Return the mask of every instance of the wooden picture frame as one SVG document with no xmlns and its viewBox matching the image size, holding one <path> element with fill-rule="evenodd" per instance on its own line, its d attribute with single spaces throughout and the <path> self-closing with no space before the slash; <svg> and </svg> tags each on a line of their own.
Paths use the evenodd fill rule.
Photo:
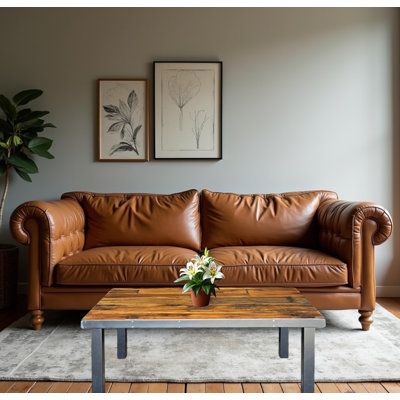
<svg viewBox="0 0 400 400">
<path fill-rule="evenodd" d="M 98 161 L 117 162 L 125 161 L 132 162 L 144 162 L 149 160 L 149 81 L 146 79 L 98 79 Z"/>
<path fill-rule="evenodd" d="M 222 159 L 222 61 L 154 61 L 153 66 L 153 97 L 154 159 L 218 160 Z"/>
</svg>

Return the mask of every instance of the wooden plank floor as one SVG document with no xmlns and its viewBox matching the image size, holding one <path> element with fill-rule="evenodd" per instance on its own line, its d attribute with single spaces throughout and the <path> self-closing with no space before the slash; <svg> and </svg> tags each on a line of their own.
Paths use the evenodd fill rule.
<svg viewBox="0 0 400 400">
<path fill-rule="evenodd" d="M 300 393 L 300 384 L 296 383 L 182 383 L 134 383 L 106 382 L 106 393 L 216 393 Z M 91 382 L 55 382 L 13 381 L 0 381 L 0 393 L 86 393 L 91 392 Z M 363 392 L 376 393 L 400 393 L 400 384 L 397 382 L 372 382 L 354 383 L 351 382 L 347 383 L 315 383 L 315 393 L 359 393 Z"/>
<path fill-rule="evenodd" d="M 300 385 L 296 383 L 184 383 L 171 383 L 167 382 L 147 383 L 134 383 L 106 382 L 106 392 L 115 393 L 181 393 L 185 392 L 190 393 L 284 393 L 300 393 Z M 86 393 L 91 391 L 91 382 L 71 382 L 17 381 L 0 381 L 0 393 L 44 393 L 48 392 L 59 393 Z M 329 393 L 359 393 L 363 392 L 368 393 L 400 393 L 400 382 L 349 382 L 345 383 L 316 383 L 314 392 Z M 0 312 L 0 330 L 17 318 L 24 314 L 24 310 L 20 306 L 13 310 Z M 400 298 L 379 298 L 378 302 L 395 315 L 400 318 Z M 10 312 L 14 313 L 14 319 L 9 314 Z"/>
</svg>

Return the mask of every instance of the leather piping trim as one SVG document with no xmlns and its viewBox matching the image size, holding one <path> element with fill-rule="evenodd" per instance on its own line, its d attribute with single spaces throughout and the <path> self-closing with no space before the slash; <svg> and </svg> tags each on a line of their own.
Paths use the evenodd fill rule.
<svg viewBox="0 0 400 400">
<path fill-rule="evenodd" d="M 96 266 L 100 267 L 113 265 L 112 266 L 135 266 L 168 267 L 184 267 L 186 264 L 152 264 L 130 263 L 83 263 L 71 264 L 59 262 L 61 263 L 56 264 L 61 267 L 66 267 L 64 266 L 73 267 Z M 346 267 L 346 264 L 294 264 L 254 264 L 249 264 L 225 265 L 223 265 L 223 268 L 249 267 L 277 266 L 295 267 L 295 268 L 299 267 L 314 266 L 341 267 Z"/>
<path fill-rule="evenodd" d="M 140 283 L 134 284 L 131 282 L 123 283 L 125 282 L 111 282 L 108 284 L 96 282 L 97 283 L 79 282 L 69 282 L 65 284 L 57 282 L 58 287 L 65 287 L 72 286 L 70 287 L 83 286 L 99 286 L 109 288 L 110 286 L 115 287 L 126 286 L 135 288 L 136 287 L 168 287 L 172 286 L 163 282 L 147 283 Z M 283 282 L 276 282 L 274 283 L 268 283 L 268 286 L 264 283 L 256 284 L 246 284 L 246 287 L 263 287 L 270 286 L 279 287 L 314 288 L 312 287 L 323 288 L 333 286 L 341 286 L 346 285 L 343 283 L 329 282 L 310 284 L 312 283 L 290 282 L 287 283 Z M 239 284 L 229 283 L 228 287 L 243 287 L 243 284 Z M 176 287 L 180 287 L 177 284 Z"/>
<path fill-rule="evenodd" d="M 66 264 L 58 263 L 57 265 L 60 267 L 80 267 L 91 266 L 104 267 L 108 267 L 113 266 L 111 267 L 125 266 L 146 267 L 183 267 L 186 265 L 184 264 L 149 264 L 129 263 L 125 264 L 119 263 L 103 263 L 99 264 L 95 263 L 94 264 L 88 263 Z"/>
<path fill-rule="evenodd" d="M 317 266 L 338 267 L 346 267 L 346 263 L 340 264 L 318 264 L 314 263 L 308 264 L 282 264 L 278 263 L 260 264 L 255 264 L 252 263 L 248 264 L 225 265 L 223 265 L 223 268 L 247 267 L 251 267 L 272 266 L 277 266 L 296 267 Z"/>
</svg>

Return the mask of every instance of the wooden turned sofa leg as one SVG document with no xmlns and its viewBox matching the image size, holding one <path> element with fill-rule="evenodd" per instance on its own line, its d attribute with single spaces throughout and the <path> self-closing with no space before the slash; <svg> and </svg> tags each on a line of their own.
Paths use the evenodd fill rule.
<svg viewBox="0 0 400 400">
<path fill-rule="evenodd" d="M 31 323 L 34 330 L 41 330 L 44 320 L 44 314 L 42 310 L 35 310 L 31 311 Z"/>
<path fill-rule="evenodd" d="M 361 322 L 362 329 L 363 331 L 367 331 L 370 329 L 370 325 L 371 325 L 373 321 L 372 317 L 373 311 L 369 311 L 359 310 L 360 315 L 359 320 L 360 324 Z"/>
</svg>

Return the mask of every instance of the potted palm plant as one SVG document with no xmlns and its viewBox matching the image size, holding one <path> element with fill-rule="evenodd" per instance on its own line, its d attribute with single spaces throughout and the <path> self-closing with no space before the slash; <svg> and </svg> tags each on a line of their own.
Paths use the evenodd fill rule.
<svg viewBox="0 0 400 400">
<path fill-rule="evenodd" d="M 40 135 L 47 128 L 55 128 L 53 124 L 45 122 L 43 118 L 50 112 L 46 111 L 33 111 L 25 105 L 42 95 L 43 91 L 36 89 L 29 89 L 18 93 L 10 99 L 0 94 L 0 108 L 4 115 L 0 115 L 0 152 L 0 175 L 3 179 L 3 189 L 0 199 L 0 229 L 2 226 L 5 203 L 8 192 L 10 177 L 13 171 L 25 181 L 32 182 L 30 175 L 38 172 L 38 168 L 32 157 L 36 155 L 50 159 L 55 158 L 49 152 L 53 140 Z M 18 250 L 16 246 L 9 244 L 0 244 L 0 308 L 5 308 L 13 304 L 17 294 L 17 276 Z"/>
<path fill-rule="evenodd" d="M 183 288 L 183 293 L 190 291 L 193 305 L 199 307 L 203 307 L 208 305 L 212 294 L 216 297 L 216 289 L 217 288 L 216 280 L 223 279 L 225 275 L 221 272 L 222 266 L 217 263 L 214 257 L 210 256 L 207 248 L 205 248 L 203 255 L 199 256 L 198 255 L 187 263 L 185 268 L 180 269 L 180 277 L 173 282 L 177 283 L 185 281 Z"/>
</svg>

